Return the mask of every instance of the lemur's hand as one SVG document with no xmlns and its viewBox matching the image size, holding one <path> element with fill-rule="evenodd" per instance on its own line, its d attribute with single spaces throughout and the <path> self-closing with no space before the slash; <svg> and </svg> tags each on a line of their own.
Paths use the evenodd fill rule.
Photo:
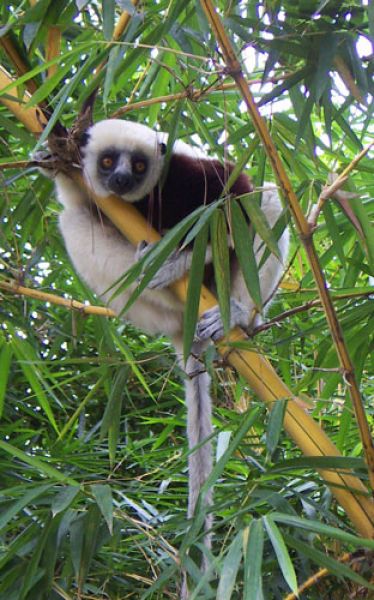
<svg viewBox="0 0 374 600">
<path fill-rule="evenodd" d="M 224 328 L 219 306 L 217 305 L 203 313 L 197 325 L 195 335 L 195 339 L 199 341 L 203 341 L 211 338 L 214 342 L 225 336 Z M 248 308 L 233 297 L 231 297 L 230 304 L 230 329 L 239 326 L 244 328 L 244 329 L 248 327 L 250 315 L 249 316 Z"/>
<path fill-rule="evenodd" d="M 57 174 L 57 170 L 53 167 L 54 161 L 54 156 L 49 149 L 47 144 L 45 144 L 44 147 L 37 151 L 32 154 L 32 160 L 34 163 L 41 163 L 40 166 L 37 164 L 38 170 L 46 177 L 50 179 L 54 179 Z"/>
<path fill-rule="evenodd" d="M 173 252 L 161 266 L 149 283 L 147 287 L 151 289 L 162 289 L 179 279 L 187 272 L 191 264 L 191 252 L 187 251 L 179 251 L 177 250 Z M 148 244 L 144 241 L 139 243 L 135 255 L 136 260 L 140 260 L 156 244 Z"/>
</svg>

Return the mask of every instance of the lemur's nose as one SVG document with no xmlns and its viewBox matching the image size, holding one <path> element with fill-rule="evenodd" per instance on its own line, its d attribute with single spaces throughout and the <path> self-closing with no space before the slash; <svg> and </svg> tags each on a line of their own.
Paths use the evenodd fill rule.
<svg viewBox="0 0 374 600">
<path fill-rule="evenodd" d="M 115 194 L 122 195 L 131 190 L 134 184 L 134 180 L 132 174 L 128 172 L 121 171 L 117 171 L 110 176 L 109 180 L 109 184 L 110 190 L 114 192 Z"/>
</svg>

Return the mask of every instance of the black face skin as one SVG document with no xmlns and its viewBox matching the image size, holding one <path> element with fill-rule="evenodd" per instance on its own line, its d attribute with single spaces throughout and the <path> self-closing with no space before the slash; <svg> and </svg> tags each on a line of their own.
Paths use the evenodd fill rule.
<svg viewBox="0 0 374 600">
<path fill-rule="evenodd" d="M 137 153 L 131 154 L 127 152 L 112 148 L 108 148 L 99 155 L 97 166 L 98 176 L 103 187 L 120 196 L 135 190 L 137 186 L 142 184 L 148 172 L 148 159 L 141 153 Z"/>
</svg>

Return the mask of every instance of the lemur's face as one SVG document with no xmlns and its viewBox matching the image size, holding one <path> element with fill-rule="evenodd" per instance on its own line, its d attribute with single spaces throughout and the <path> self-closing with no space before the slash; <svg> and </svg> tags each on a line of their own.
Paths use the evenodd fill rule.
<svg viewBox="0 0 374 600">
<path fill-rule="evenodd" d="M 166 146 L 159 138 L 158 134 L 147 126 L 117 119 L 110 119 L 96 123 L 87 132 L 87 141 L 82 148 L 83 160 L 83 174 L 89 186 L 99 195 L 104 197 L 113 193 L 120 196 L 128 202 L 135 202 L 142 199 L 153 190 L 160 178 Z"/>
<path fill-rule="evenodd" d="M 112 147 L 109 147 L 100 153 L 97 160 L 97 175 L 102 187 L 115 194 L 122 196 L 126 196 L 129 192 L 136 193 L 136 189 L 142 189 L 144 182 L 147 178 L 149 162 L 144 153 L 140 152 L 129 152 Z"/>
</svg>

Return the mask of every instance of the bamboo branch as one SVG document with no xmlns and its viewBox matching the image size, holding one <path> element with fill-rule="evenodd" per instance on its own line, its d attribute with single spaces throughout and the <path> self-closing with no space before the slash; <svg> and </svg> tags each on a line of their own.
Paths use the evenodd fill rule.
<svg viewBox="0 0 374 600">
<path fill-rule="evenodd" d="M 298 600 L 301 594 L 318 583 L 322 579 L 332 574 L 327 568 L 322 568 L 317 572 L 307 579 L 303 584 L 298 587 L 297 592 L 288 594 L 283 600 Z M 366 553 L 361 550 L 349 553 L 345 553 L 337 559 L 340 563 L 344 563 L 351 562 L 355 563 L 362 562 L 366 557 Z"/>
<path fill-rule="evenodd" d="M 61 46 L 62 36 L 61 27 L 57 25 L 51 25 L 48 29 L 46 48 L 46 60 L 47 62 L 59 56 L 61 51 Z M 48 78 L 52 77 L 58 70 L 58 65 L 59 64 L 55 63 L 48 68 Z"/>
<path fill-rule="evenodd" d="M 116 313 L 109 308 L 85 304 L 73 299 L 62 298 L 62 297 L 56 295 L 20 285 L 15 281 L 0 281 L 0 288 L 14 294 L 17 294 L 39 300 L 46 303 L 48 302 L 56 305 L 63 306 L 71 310 L 76 310 L 86 315 L 92 314 L 107 317 L 115 317 Z"/>
<path fill-rule="evenodd" d="M 35 163 L 32 161 L 26 160 L 22 160 L 24 161 L 13 161 L 0 163 L 0 171 L 3 170 L 10 168 L 13 169 L 24 169 L 34 165 Z"/>
<path fill-rule="evenodd" d="M 229 91 L 237 89 L 237 85 L 235 82 L 221 83 L 202 89 L 189 87 L 182 91 L 172 94 L 155 97 L 140 101 L 127 103 L 126 105 L 118 109 L 110 115 L 110 118 L 118 118 L 128 112 L 145 108 L 161 103 L 168 103 L 177 101 L 183 99 L 189 99 L 194 102 L 200 101 L 202 99 L 207 95 L 217 91 Z M 265 82 L 274 82 L 286 79 L 286 74 L 278 77 L 268 78 Z M 264 80 L 260 79 L 253 79 L 250 84 L 262 84 Z"/>
<path fill-rule="evenodd" d="M 337 193 L 347 180 L 349 175 L 361 160 L 370 150 L 374 146 L 374 142 L 371 142 L 358 153 L 345 169 L 338 176 L 332 177 L 328 184 L 323 189 L 316 205 L 312 208 L 311 213 L 308 219 L 309 224 L 312 231 L 316 228 L 318 217 L 326 201 Z M 357 220 L 356 227 L 360 232 L 362 236 L 363 233 Z"/>
<path fill-rule="evenodd" d="M 248 350 L 235 347 L 235 343 L 247 340 L 247 335 L 236 327 L 218 346 L 218 350 L 227 360 L 247 381 L 259 398 L 271 407 L 277 399 L 288 399 L 284 422 L 285 429 L 306 456 L 340 456 L 340 453 L 320 427 L 297 403 L 295 397 L 279 377 L 267 359 L 252 349 Z M 368 497 L 367 490 L 359 478 L 348 472 L 329 471 L 320 468 L 319 473 L 330 487 L 336 499 L 345 510 L 358 532 L 365 537 L 374 537 L 374 505 Z M 134 245 L 144 240 L 155 243 L 159 238 L 158 233 L 150 227 L 148 223 L 132 204 L 126 203 L 120 198 L 114 195 L 104 198 L 100 198 L 87 189 L 79 172 L 72 170 L 71 174 L 76 183 L 85 191 L 125 237 Z M 209 290 L 203 287 L 199 307 L 199 315 L 218 303 Z M 170 286 L 179 299 L 185 302 L 188 283 L 187 276 Z M 28 122 L 31 126 L 38 121 L 36 117 L 36 109 L 32 107 L 29 111 Z M 10 103 L 10 110 L 15 109 L 15 103 Z M 41 127 L 39 122 L 39 132 Z"/>
<path fill-rule="evenodd" d="M 306 251 L 322 304 L 344 375 L 354 408 L 362 442 L 372 490 L 374 490 L 374 446 L 360 393 L 355 376 L 354 367 L 347 349 L 341 327 L 336 315 L 313 241 L 313 233 L 304 215 L 265 122 L 258 109 L 233 47 L 227 35 L 222 22 L 211 0 L 201 0 L 201 3 L 221 49 L 227 68 L 237 84 L 248 110 L 250 116 L 264 147 L 279 185 L 292 215 L 301 241 Z"/>
<path fill-rule="evenodd" d="M 297 306 L 281 313 L 272 319 L 254 328 L 249 337 L 253 337 L 259 333 L 267 330 L 278 324 L 288 318 L 299 313 L 308 311 L 313 308 L 321 307 L 321 299 L 317 298 L 309 301 L 302 305 Z M 342 294 L 338 294 L 332 297 L 333 302 L 334 301 L 348 300 L 352 298 L 368 297 L 373 295 L 373 291 L 372 291 Z"/>
<path fill-rule="evenodd" d="M 41 123 L 47 124 L 43 113 L 38 109 L 31 110 L 25 107 L 25 104 L 29 101 L 31 97 L 29 93 L 25 92 L 22 99 L 20 100 L 15 91 L 11 90 L 6 96 L 1 96 L 0 99 L 1 103 L 9 108 L 9 109 L 26 128 L 33 134 L 37 134 L 42 132 L 42 128 Z M 11 83 L 12 83 L 12 77 L 0 64 L 0 91 Z"/>
<path fill-rule="evenodd" d="M 23 75 L 28 72 L 29 68 L 15 46 L 9 34 L 8 34 L 0 38 L 0 44 L 14 66 L 18 75 Z M 30 79 L 25 82 L 26 89 L 32 94 L 37 90 L 37 85 L 34 79 Z"/>
</svg>

